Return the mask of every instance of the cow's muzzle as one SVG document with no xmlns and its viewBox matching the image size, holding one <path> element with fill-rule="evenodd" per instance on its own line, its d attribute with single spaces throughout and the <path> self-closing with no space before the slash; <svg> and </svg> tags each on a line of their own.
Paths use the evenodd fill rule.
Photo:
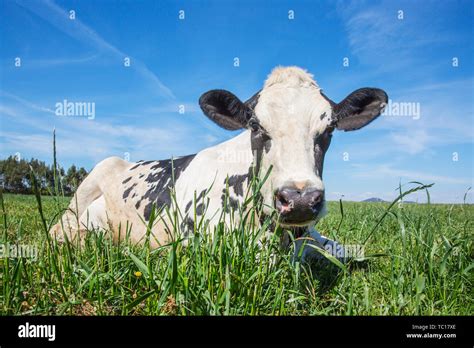
<svg viewBox="0 0 474 348">
<path fill-rule="evenodd" d="M 280 216 L 280 220 L 283 224 L 290 225 L 301 225 L 308 224 L 317 219 L 318 216 L 323 207 L 324 201 L 324 191 L 313 188 L 308 188 L 301 190 L 296 188 L 284 187 L 275 192 L 275 199 L 274 201 L 275 207 Z"/>
</svg>

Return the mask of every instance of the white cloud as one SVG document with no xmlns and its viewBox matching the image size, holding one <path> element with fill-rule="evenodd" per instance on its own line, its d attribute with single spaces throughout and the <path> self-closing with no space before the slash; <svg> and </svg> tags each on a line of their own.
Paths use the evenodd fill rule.
<svg viewBox="0 0 474 348">
<path fill-rule="evenodd" d="M 339 5 L 339 13 L 344 21 L 351 51 L 361 62 L 366 63 L 383 60 L 384 63 L 372 68 L 371 73 L 376 73 L 394 71 L 406 66 L 411 66 L 421 58 L 412 51 L 419 52 L 425 47 L 435 44 L 452 43 L 455 38 L 440 30 L 435 30 L 436 26 L 427 19 L 431 15 L 429 6 L 417 7 L 417 16 L 413 16 L 410 4 L 404 6 L 396 5 L 388 1 L 383 1 L 378 4 L 370 3 L 370 7 L 365 2 L 355 1 L 349 2 L 345 1 Z M 403 19 L 398 18 L 398 11 L 403 8 Z M 419 30 L 425 25 L 431 24 L 430 30 Z"/>
<path fill-rule="evenodd" d="M 132 60 L 131 68 L 138 72 L 150 85 L 152 89 L 164 97 L 174 99 L 175 97 L 171 90 L 161 82 L 159 78 L 144 64 L 138 60 L 123 52 L 103 38 L 90 27 L 81 22 L 78 18 L 70 21 L 68 12 L 50 0 L 46 0 L 41 2 L 31 1 L 26 1 L 16 0 L 17 4 L 44 19 L 58 29 L 75 39 L 85 44 L 93 47 L 97 49 L 101 52 L 108 53 L 113 55 L 122 62 L 126 56 Z"/>
<path fill-rule="evenodd" d="M 426 150 L 430 144 L 431 138 L 424 129 L 407 129 L 407 132 L 401 133 L 391 133 L 391 140 L 396 144 L 396 148 L 411 155 L 419 154 L 420 153 L 426 151 Z"/>
<path fill-rule="evenodd" d="M 14 100 L 20 103 L 26 107 L 27 107 L 36 111 L 51 113 L 55 113 L 52 109 L 41 106 L 37 104 L 31 102 L 18 96 L 12 94 L 2 90 L 0 90 L 0 96 L 4 96 Z"/>
<path fill-rule="evenodd" d="M 184 117 L 175 117 L 171 115 L 167 122 L 148 120 L 145 124 L 129 125 L 122 125 L 100 119 L 89 120 L 85 117 L 59 117 L 55 115 L 54 111 L 32 102 L 9 93 L 0 93 L 3 98 L 0 112 L 2 123 L 8 122 L 8 132 L 5 127 L 0 127 L 0 134 L 2 141 L 1 154 L 5 156 L 18 152 L 28 156 L 40 157 L 42 159 L 52 158 L 52 130 L 56 129 L 58 157 L 61 161 L 83 165 L 91 162 L 95 163 L 109 156 L 123 156 L 126 151 L 130 154 L 130 160 L 135 161 L 142 159 L 159 159 L 188 154 L 215 143 L 219 138 L 209 132 L 203 132 L 196 134 L 194 125 L 188 121 L 184 115 L 178 115 Z"/>
</svg>

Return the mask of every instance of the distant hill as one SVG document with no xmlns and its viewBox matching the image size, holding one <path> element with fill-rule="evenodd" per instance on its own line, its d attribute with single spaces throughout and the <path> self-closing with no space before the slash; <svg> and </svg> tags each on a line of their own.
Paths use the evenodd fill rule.
<svg viewBox="0 0 474 348">
<path fill-rule="evenodd" d="M 378 202 L 383 203 L 383 202 L 387 203 L 388 202 L 380 198 L 376 197 L 372 197 L 361 201 L 362 202 Z M 410 204 L 417 204 L 417 202 L 411 201 L 403 201 L 403 203 Z"/>
<path fill-rule="evenodd" d="M 362 201 L 363 202 L 386 202 L 386 201 L 380 198 L 374 197 L 370 198 L 369 198 Z"/>
</svg>

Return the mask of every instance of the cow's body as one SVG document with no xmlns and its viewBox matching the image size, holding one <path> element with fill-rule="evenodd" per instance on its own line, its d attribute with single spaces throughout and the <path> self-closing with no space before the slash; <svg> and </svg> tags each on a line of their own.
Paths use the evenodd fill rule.
<svg viewBox="0 0 474 348">
<path fill-rule="evenodd" d="M 154 203 L 157 212 L 161 210 L 161 217 L 156 219 L 153 230 L 155 238 L 152 238 L 152 246 L 157 246 L 170 241 L 170 222 L 163 207 L 177 205 L 183 215 L 180 228 L 185 236 L 192 228 L 194 213 L 209 220 L 211 227 L 220 220 L 220 213 L 224 206 L 228 206 L 228 210 L 237 208 L 247 194 L 249 179 L 249 170 L 252 164 L 252 154 L 249 147 L 248 132 L 244 132 L 238 136 L 218 145 L 204 150 L 195 155 L 158 161 L 141 161 L 133 164 L 116 157 L 109 158 L 99 163 L 79 188 L 76 195 L 79 199 L 76 206 L 76 198 L 72 199 L 70 213 L 63 216 L 63 225 L 71 227 L 69 231 L 93 229 L 98 228 L 112 230 L 115 238 L 124 237 L 127 228 L 131 230 L 130 239 L 135 242 L 141 241 L 145 235 L 152 208 Z M 244 153 L 247 148 L 249 153 L 238 160 L 227 161 L 222 156 L 237 147 Z M 171 188 L 175 191 L 176 204 L 172 203 L 172 194 Z M 78 212 L 80 227 L 77 229 L 76 216 L 73 212 Z M 55 227 L 59 232 L 60 224 Z"/>
<path fill-rule="evenodd" d="M 115 157 L 107 159 L 98 164 L 79 187 L 68 211 L 51 232 L 61 237 L 61 230 L 70 234 L 69 239 L 92 228 L 112 230 L 115 239 L 123 238 L 129 229 L 131 241 L 139 242 L 144 240 L 153 205 L 161 213 L 152 230 L 151 245 L 155 247 L 167 243 L 172 237 L 172 224 L 163 208 L 167 206 L 179 210 L 181 215 L 179 228 L 185 235 L 192 231 L 195 215 L 209 221 L 209 234 L 222 216 L 226 222 L 229 214 L 220 215 L 223 210 L 236 210 L 247 196 L 252 175 L 259 171 L 264 173 L 271 168 L 271 175 L 261 190 L 264 214 L 271 214 L 275 206 L 282 217 L 282 224 L 295 228 L 307 227 L 312 236 L 320 242 L 325 242 L 312 227 L 324 212 L 324 186 L 322 182 L 322 164 L 334 127 L 346 130 L 358 129 L 377 117 L 387 96 L 379 90 L 369 89 L 356 91 L 345 100 L 346 105 L 336 104 L 325 97 L 310 75 L 298 68 L 277 68 L 269 77 L 261 91 L 246 103 L 242 103 L 228 91 L 210 91 L 200 98 L 201 107 L 207 116 L 226 129 L 248 128 L 243 133 L 225 142 L 193 155 L 167 160 L 130 163 Z M 234 213 L 233 218 L 238 220 L 239 215 Z"/>
</svg>

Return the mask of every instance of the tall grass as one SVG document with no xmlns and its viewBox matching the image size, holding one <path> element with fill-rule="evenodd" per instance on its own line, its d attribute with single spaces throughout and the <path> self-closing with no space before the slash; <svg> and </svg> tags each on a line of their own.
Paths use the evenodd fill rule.
<svg viewBox="0 0 474 348">
<path fill-rule="evenodd" d="M 227 220 L 222 212 L 220 222 L 211 234 L 206 220 L 194 214 L 194 230 L 191 238 L 185 239 L 180 228 L 183 215 L 172 196 L 172 207 L 163 211 L 152 211 L 144 243 L 137 245 L 129 243 L 129 226 L 121 226 L 122 241 L 114 244 L 108 231 L 87 231 L 83 243 L 68 241 L 60 244 L 47 232 L 68 207 L 69 199 L 63 196 L 59 176 L 55 175 L 54 195 L 42 197 L 36 188 L 34 196 L 0 195 L 3 252 L 12 245 L 25 245 L 38 248 L 38 258 L 0 257 L 0 306 L 2 314 L 103 315 L 350 315 L 448 314 L 468 315 L 473 313 L 472 278 L 473 268 L 473 220 L 474 210 L 473 205 L 397 204 L 407 195 L 418 190 L 428 190 L 430 186 L 414 183 L 390 204 L 377 203 L 329 202 L 329 215 L 318 224 L 318 230 L 329 237 L 345 244 L 364 244 L 366 256 L 343 265 L 329 258 L 334 263 L 301 264 L 292 260 L 293 248 L 281 249 L 280 237 L 284 231 L 269 218 L 263 219 L 258 192 L 270 173 L 266 173 L 261 180 L 254 179 L 242 207 L 229 213 Z M 150 248 L 151 228 L 164 214 L 168 217 L 168 226 L 174 237 L 170 243 L 154 250 Z M 32 181 L 35 187 L 35 176 L 32 171 Z M 57 163 L 54 150 L 54 168 Z"/>
<path fill-rule="evenodd" d="M 273 234 L 261 248 L 258 241 L 265 229 L 238 224 L 231 229 L 223 223 L 218 226 L 212 239 L 205 231 L 205 223 L 198 221 L 191 241 L 185 246 L 181 237 L 167 245 L 152 251 L 148 244 L 132 245 L 127 239 L 115 245 L 107 233 L 96 231 L 88 232 L 83 245 L 59 244 L 46 233 L 46 229 L 58 216 L 57 201 L 65 209 L 68 198 L 61 198 L 6 195 L 1 197 L 2 215 L 2 244 L 37 245 L 39 253 L 37 260 L 25 258 L 1 258 L 0 306 L 2 314 L 135 315 L 294 315 L 317 314 L 346 315 L 393 314 L 456 314 L 467 315 L 473 313 L 472 281 L 473 261 L 472 205 L 393 205 L 387 214 L 388 204 L 343 202 L 343 215 L 338 202 L 329 202 L 329 215 L 320 222 L 317 229 L 330 237 L 349 244 L 360 244 L 369 238 L 365 251 L 366 255 L 386 255 L 378 258 L 368 258 L 362 263 L 355 263 L 345 272 L 338 272 L 337 268 L 318 269 L 291 261 L 292 250 L 280 250 L 279 235 Z"/>
</svg>

